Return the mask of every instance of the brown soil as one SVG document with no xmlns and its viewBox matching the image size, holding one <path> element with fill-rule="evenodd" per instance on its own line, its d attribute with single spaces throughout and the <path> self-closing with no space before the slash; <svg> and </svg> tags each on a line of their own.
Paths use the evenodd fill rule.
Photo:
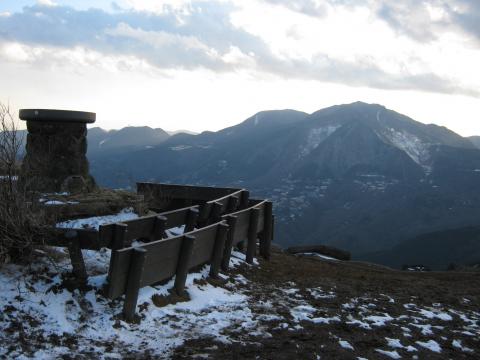
<svg viewBox="0 0 480 360">
<path fill-rule="evenodd" d="M 459 316 L 447 311 L 451 309 L 467 314 L 474 314 L 480 310 L 480 272 L 405 272 L 365 263 L 326 261 L 316 257 L 302 257 L 290 255 L 277 251 L 269 262 L 260 261 L 260 267 L 241 266 L 231 277 L 240 274 L 249 280 L 241 289 L 251 297 L 250 309 L 258 318 L 259 326 L 272 335 L 266 337 L 245 329 L 231 328 L 226 333 L 232 341 L 229 345 L 212 338 L 193 339 L 187 342 L 173 353 L 175 359 L 199 358 L 199 354 L 216 359 L 356 359 L 360 357 L 371 359 L 388 359 L 375 349 L 396 350 L 402 358 L 435 359 L 479 359 L 480 353 L 479 319 L 473 325 L 478 332 L 470 335 L 464 334 L 466 324 Z M 412 325 L 412 313 L 403 305 L 413 303 L 419 308 L 438 307 L 452 316 L 451 322 L 433 318 L 429 323 L 433 327 L 431 334 L 422 333 L 422 328 Z M 330 317 L 339 316 L 342 320 L 327 324 L 308 321 L 295 322 L 290 315 L 290 309 L 296 305 L 295 298 L 302 298 L 319 311 L 316 316 Z M 365 329 L 357 325 L 347 324 L 346 319 L 352 316 L 359 320 L 358 308 L 374 308 L 377 314 L 388 313 L 394 320 L 383 326 Z M 418 351 L 389 348 L 385 338 L 400 339 L 402 344 L 414 346 Z M 284 320 L 262 319 L 268 301 Z M 416 341 L 427 342 L 434 339 L 443 349 L 439 354 L 418 345 Z M 452 340 L 458 340 L 472 351 L 465 353 L 452 345 Z M 326 296 L 320 298 L 312 296 L 311 289 L 321 289 Z M 339 340 L 347 341 L 355 350 L 346 349 L 339 346 Z M 356 310 L 344 306 L 356 298 Z M 280 289 L 299 289 L 296 293 L 281 292 Z"/>
</svg>

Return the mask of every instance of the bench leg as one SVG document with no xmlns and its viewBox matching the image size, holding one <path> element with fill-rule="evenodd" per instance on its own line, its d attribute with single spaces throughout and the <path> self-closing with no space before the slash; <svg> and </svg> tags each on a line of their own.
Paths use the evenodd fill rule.
<svg viewBox="0 0 480 360">
<path fill-rule="evenodd" d="M 127 285 L 125 299 L 123 309 L 123 313 L 126 320 L 130 322 L 134 320 L 135 312 L 142 278 L 147 251 L 142 248 L 135 248 L 133 252 L 132 257 L 130 268 L 128 274 Z"/>
<path fill-rule="evenodd" d="M 68 246 L 68 250 L 71 261 L 74 274 L 78 280 L 85 283 L 88 277 L 81 249 L 77 239 L 76 239 L 69 242 Z"/>
</svg>

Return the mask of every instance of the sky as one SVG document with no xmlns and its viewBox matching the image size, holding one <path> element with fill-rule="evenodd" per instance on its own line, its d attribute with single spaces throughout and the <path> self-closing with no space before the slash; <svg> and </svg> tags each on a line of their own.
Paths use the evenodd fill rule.
<svg viewBox="0 0 480 360">
<path fill-rule="evenodd" d="M 380 104 L 422 122 L 446 126 L 462 135 L 480 135 L 480 0 L 143 0 L 0 0 L 0 101 L 14 108 L 54 108 L 97 112 L 96 125 L 109 130 L 130 126 L 147 126 L 169 130 L 187 129 L 192 131 L 217 130 L 239 123 L 259 111 L 277 109 L 294 109 L 310 113 L 329 106 L 360 101 Z"/>
</svg>

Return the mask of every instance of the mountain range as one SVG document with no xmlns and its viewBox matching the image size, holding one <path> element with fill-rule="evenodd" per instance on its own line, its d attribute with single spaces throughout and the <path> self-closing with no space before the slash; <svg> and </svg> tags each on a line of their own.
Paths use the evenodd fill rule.
<svg viewBox="0 0 480 360">
<path fill-rule="evenodd" d="M 92 173 L 101 185 L 118 188 L 133 186 L 135 181 L 147 181 L 244 187 L 250 189 L 253 196 L 269 197 L 274 201 L 276 217 L 276 242 L 283 246 L 306 244 L 325 244 L 349 250 L 354 258 L 382 262 L 379 253 L 393 251 L 403 243 L 423 245 L 422 235 L 446 230 L 465 234 L 464 228 L 480 225 L 480 151 L 478 138 L 464 138 L 444 127 L 423 124 L 380 105 L 357 102 L 351 104 L 334 106 L 309 114 L 293 110 L 266 111 L 258 113 L 238 125 L 215 132 L 206 132 L 196 135 L 183 133 L 170 136 L 161 129 L 129 128 L 109 132 L 96 128 L 89 131 L 89 155 Z M 425 265 L 440 268 L 460 259 L 480 262 L 480 244 L 474 243 L 463 257 L 457 254 L 453 260 L 445 251 L 442 259 L 424 259 Z M 391 261 L 391 256 L 384 256 L 386 265 L 410 260 L 405 256 Z M 441 245 L 455 241 L 455 235 Z"/>
<path fill-rule="evenodd" d="M 113 154 L 136 151 L 153 147 L 161 143 L 170 137 L 169 133 L 161 129 L 154 129 L 145 126 L 143 127 L 126 127 L 119 130 L 105 130 L 98 127 L 95 127 L 88 130 L 88 148 L 87 155 L 91 157 L 98 155 L 102 155 L 103 156 Z"/>
</svg>

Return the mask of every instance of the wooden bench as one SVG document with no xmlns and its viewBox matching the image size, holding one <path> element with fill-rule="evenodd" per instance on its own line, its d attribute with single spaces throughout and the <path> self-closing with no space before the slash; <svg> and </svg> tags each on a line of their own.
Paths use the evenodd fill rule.
<svg viewBox="0 0 480 360">
<path fill-rule="evenodd" d="M 223 250 L 229 226 L 224 221 L 179 236 L 143 244 L 137 247 L 131 247 L 112 251 L 111 263 L 109 271 L 107 294 L 108 298 L 115 299 L 125 294 L 125 299 L 123 311 L 125 318 L 130 321 L 134 318 L 139 289 L 168 279 L 176 275 L 174 289 L 179 295 L 183 295 L 188 271 L 200 265 L 210 263 L 210 275 L 216 277 L 220 268 L 223 254 Z"/>
</svg>

